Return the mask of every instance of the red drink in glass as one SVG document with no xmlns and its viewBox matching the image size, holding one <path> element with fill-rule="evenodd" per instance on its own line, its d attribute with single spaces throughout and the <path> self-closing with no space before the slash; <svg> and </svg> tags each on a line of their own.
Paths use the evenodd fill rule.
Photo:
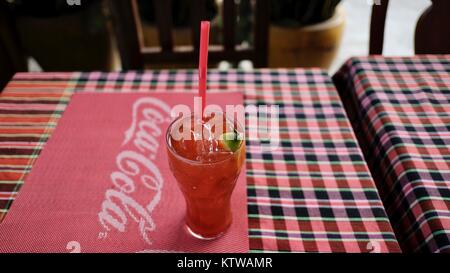
<svg viewBox="0 0 450 273">
<path fill-rule="evenodd" d="M 222 120 L 221 125 L 211 128 L 207 118 L 203 120 L 192 116 L 176 119 L 168 128 L 166 138 L 168 157 L 170 168 L 185 198 L 186 204 L 186 224 L 189 231 L 193 236 L 202 239 L 214 239 L 224 233 L 232 223 L 232 215 L 230 206 L 231 196 L 245 159 L 245 143 L 243 139 L 244 133 L 239 124 L 235 123 L 220 115 L 217 120 Z M 187 127 L 190 122 L 192 129 L 182 138 L 179 133 Z M 214 129 L 222 127 L 221 132 L 227 134 L 222 134 Z M 194 128 L 201 128 L 200 133 L 194 132 Z"/>
</svg>

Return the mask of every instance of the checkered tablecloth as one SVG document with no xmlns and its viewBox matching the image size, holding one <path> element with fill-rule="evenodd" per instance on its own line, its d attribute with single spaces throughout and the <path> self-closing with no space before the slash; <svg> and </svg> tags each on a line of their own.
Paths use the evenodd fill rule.
<svg viewBox="0 0 450 273">
<path fill-rule="evenodd" d="M 367 158 L 387 211 L 403 251 L 428 252 L 450 252 L 450 55 L 445 56 L 425 56 L 405 58 L 384 58 L 380 56 L 350 59 L 333 78 L 338 87 Z"/>
<path fill-rule="evenodd" d="M 280 108 L 280 126 L 281 144 L 278 150 L 261 153 L 258 143 L 247 142 L 247 171 L 250 250 L 255 252 L 266 251 L 351 252 L 396 252 L 400 250 L 375 186 L 334 86 L 326 73 L 320 70 L 257 70 L 253 72 L 232 71 L 222 72 L 212 70 L 209 74 L 209 92 L 244 91 L 245 104 L 278 104 Z M 0 206 L 1 216 L 5 215 L 39 154 L 69 102 L 73 92 L 93 91 L 100 92 L 149 92 L 157 90 L 171 92 L 196 92 L 197 73 L 193 70 L 159 71 L 116 73 L 29 73 L 17 74 L 0 96 Z"/>
</svg>

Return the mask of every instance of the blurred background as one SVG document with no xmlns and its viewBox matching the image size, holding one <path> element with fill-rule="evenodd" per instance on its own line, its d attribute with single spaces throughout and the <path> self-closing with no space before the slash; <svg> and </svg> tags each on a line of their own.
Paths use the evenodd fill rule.
<svg viewBox="0 0 450 273">
<path fill-rule="evenodd" d="M 0 87 L 4 85 L 16 71 L 90 71 L 94 70 L 109 71 L 128 69 L 191 68 L 197 67 L 198 26 L 200 20 L 211 20 L 211 51 L 210 66 L 222 69 L 232 68 L 249 69 L 260 67 L 320 67 L 334 73 L 350 56 L 367 55 L 369 51 L 369 33 L 372 4 L 369 0 L 173 0 L 116 0 L 0 0 Z M 418 18 L 431 2 L 427 0 L 393 0 L 390 5 L 387 17 L 384 55 L 414 55 L 414 30 Z"/>
<path fill-rule="evenodd" d="M 390 56 L 405 56 L 414 55 L 414 35 L 417 20 L 430 4 L 430 0 L 394 0 L 389 3 L 389 8 L 386 21 L 386 29 L 383 55 Z M 350 56 L 363 56 L 368 54 L 369 31 L 371 14 L 371 9 L 366 0 L 343 0 L 342 3 L 343 8 L 346 12 L 346 23 L 341 46 L 335 59 L 331 67 L 331 72 L 335 72 Z"/>
</svg>

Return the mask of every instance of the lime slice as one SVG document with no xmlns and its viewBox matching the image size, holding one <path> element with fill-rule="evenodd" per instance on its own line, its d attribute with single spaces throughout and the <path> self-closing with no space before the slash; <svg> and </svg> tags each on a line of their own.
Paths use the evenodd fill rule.
<svg viewBox="0 0 450 273">
<path fill-rule="evenodd" d="M 224 134 L 222 134 L 222 139 L 221 137 L 220 142 L 225 149 L 229 151 L 234 152 L 239 149 L 240 145 L 241 145 L 242 139 L 238 139 L 238 134 L 235 130 L 235 132 L 228 132 Z"/>
</svg>

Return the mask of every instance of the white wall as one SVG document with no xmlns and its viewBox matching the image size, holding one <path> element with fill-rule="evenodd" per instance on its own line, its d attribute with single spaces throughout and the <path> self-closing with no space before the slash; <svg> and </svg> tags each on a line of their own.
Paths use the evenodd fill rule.
<svg viewBox="0 0 450 273">
<path fill-rule="evenodd" d="M 384 55 L 389 56 L 399 56 L 412 55 L 414 52 L 414 31 L 417 20 L 421 14 L 430 4 L 430 0 L 391 0 L 388 11 L 386 26 L 384 50 Z M 356 56 L 367 55 L 369 46 L 369 35 L 371 8 L 367 0 L 343 0 L 342 4 L 346 13 L 346 28 L 344 34 L 342 43 L 338 55 L 331 68 L 329 73 L 334 73 L 349 57 Z"/>
</svg>

